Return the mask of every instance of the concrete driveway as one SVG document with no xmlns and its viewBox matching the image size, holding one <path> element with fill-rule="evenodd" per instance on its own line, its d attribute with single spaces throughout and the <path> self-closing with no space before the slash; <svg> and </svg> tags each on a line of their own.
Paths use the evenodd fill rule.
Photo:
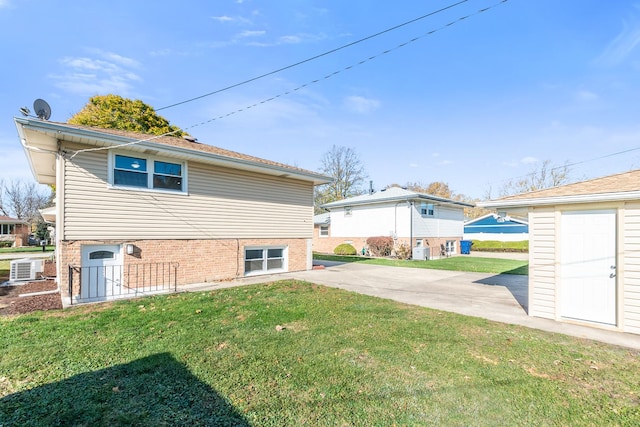
<svg viewBox="0 0 640 427">
<path fill-rule="evenodd" d="M 594 340 L 636 349 L 640 349 L 640 335 L 630 334 L 528 316 L 527 311 L 528 287 L 528 276 L 506 275 L 378 266 L 358 263 L 340 263 L 324 261 L 314 261 L 324 265 L 325 269 L 300 272 L 288 273 L 280 276 L 298 279 L 378 297 L 390 299 L 406 303 L 512 324 Z"/>
<path fill-rule="evenodd" d="M 324 265 L 325 269 L 305 272 L 289 273 L 294 277 L 315 283 L 344 289 L 364 294 L 437 309 L 509 323 L 515 323 L 519 319 L 527 318 L 528 276 L 503 275 L 411 268 L 399 268 L 353 263 L 339 263 L 326 261 L 316 262 Z"/>
</svg>

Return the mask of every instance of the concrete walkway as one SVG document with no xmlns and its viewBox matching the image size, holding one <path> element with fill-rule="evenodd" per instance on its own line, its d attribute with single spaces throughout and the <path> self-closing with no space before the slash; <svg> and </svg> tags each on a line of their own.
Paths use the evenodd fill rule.
<svg viewBox="0 0 640 427">
<path fill-rule="evenodd" d="M 512 324 L 589 339 L 640 350 L 640 335 L 630 334 L 527 316 L 528 276 L 506 275 L 378 266 L 358 263 L 339 263 L 322 261 L 325 269 L 239 279 L 235 281 L 207 283 L 180 287 L 180 290 L 189 291 L 216 289 L 287 279 L 297 279 L 406 303 Z"/>
<path fill-rule="evenodd" d="M 54 252 L 50 251 L 46 252 L 39 251 L 35 252 L 26 252 L 4 253 L 0 253 L 0 260 L 10 260 L 28 258 L 48 258 L 54 255 Z"/>
</svg>

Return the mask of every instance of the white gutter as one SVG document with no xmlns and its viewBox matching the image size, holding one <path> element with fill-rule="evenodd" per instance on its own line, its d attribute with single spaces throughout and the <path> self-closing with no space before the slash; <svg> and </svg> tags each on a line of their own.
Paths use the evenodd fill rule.
<svg viewBox="0 0 640 427">
<path fill-rule="evenodd" d="M 510 200 L 495 200 L 491 201 L 477 202 L 477 206 L 485 208 L 491 208 L 495 209 L 504 208 L 513 208 L 535 206 L 545 206 L 563 204 L 573 204 L 616 201 L 640 200 L 640 191 L 632 191 L 628 192 L 609 193 L 593 194 L 588 194 L 569 196 L 562 196 L 524 199 Z"/>
</svg>

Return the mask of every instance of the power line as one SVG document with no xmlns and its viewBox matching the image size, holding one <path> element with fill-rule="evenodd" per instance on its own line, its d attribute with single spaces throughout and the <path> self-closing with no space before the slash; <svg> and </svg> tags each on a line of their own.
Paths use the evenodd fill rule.
<svg viewBox="0 0 640 427">
<path fill-rule="evenodd" d="M 463 16 L 446 24 L 415 37 L 389 49 L 385 50 L 360 61 L 328 74 L 321 78 L 316 79 L 303 84 L 295 88 L 239 109 L 183 128 L 183 130 L 192 129 L 236 114 L 255 107 L 262 105 L 293 93 L 309 86 L 331 78 L 341 73 L 352 69 L 357 66 L 362 65 L 377 58 L 407 46 L 426 37 L 466 20 L 471 17 L 493 9 L 507 2 L 509 0 L 501 0 L 493 5 Z M 121 145 L 122 146 L 134 145 L 139 143 L 153 140 L 165 136 L 169 136 L 179 131 L 175 130 L 161 135 L 153 135 L 148 138 L 134 141 Z M 78 154 L 83 152 L 98 151 L 112 148 L 110 147 L 98 147 L 94 148 L 79 150 L 74 152 L 70 159 L 72 159 Z M 221 90 L 165 107 L 163 109 L 182 104 L 214 94 L 228 89 L 221 89 Z M 240 83 L 229 88 L 237 86 L 245 83 Z M 432 11 L 431 15 L 437 13 Z M 414 21 L 422 18 L 415 18 Z M 449 5 L 447 8 L 454 7 Z"/>
<path fill-rule="evenodd" d="M 498 7 L 509 0 L 501 0 L 493 5 L 479 10 L 475 12 L 460 17 L 438 28 L 429 31 L 402 43 L 396 46 L 378 53 L 360 61 L 347 66 L 339 70 L 334 71 L 321 78 L 315 79 L 294 88 L 271 97 L 247 106 L 213 118 L 192 125 L 184 128 L 186 130 L 207 124 L 217 120 L 223 119 L 236 114 L 261 105 L 291 94 L 312 85 L 331 78 L 339 74 L 364 64 L 377 58 L 397 50 L 442 30 L 448 28 L 469 18 Z"/>
<path fill-rule="evenodd" d="M 416 22 L 453 8 L 469 1 L 470 0 L 462 0 L 458 2 L 421 16 L 360 39 L 303 60 L 249 79 L 243 81 L 214 91 L 179 102 L 156 109 L 156 112 L 191 102 L 219 93 L 247 84 L 252 82 L 278 73 L 318 59 L 363 42 L 393 31 Z"/>
</svg>

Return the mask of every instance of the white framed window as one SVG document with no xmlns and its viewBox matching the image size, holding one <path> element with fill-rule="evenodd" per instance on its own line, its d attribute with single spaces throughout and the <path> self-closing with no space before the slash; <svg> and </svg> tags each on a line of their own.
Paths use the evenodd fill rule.
<svg viewBox="0 0 640 427">
<path fill-rule="evenodd" d="M 0 235 L 10 235 L 14 233 L 15 225 L 13 224 L 0 224 Z"/>
<path fill-rule="evenodd" d="M 421 205 L 421 215 L 424 216 L 434 216 L 434 205 L 430 203 L 422 202 Z"/>
<path fill-rule="evenodd" d="M 143 156 L 128 154 L 111 153 L 110 162 L 110 183 L 116 187 L 122 187 L 168 191 L 186 192 L 186 163 L 168 161 L 150 156 Z"/>
<path fill-rule="evenodd" d="M 319 237 L 328 237 L 329 235 L 329 226 L 327 225 L 320 225 L 319 230 Z"/>
<path fill-rule="evenodd" d="M 423 245 L 423 240 L 421 239 L 416 239 L 415 244 L 416 247 L 422 247 Z"/>
<path fill-rule="evenodd" d="M 283 272 L 287 271 L 287 247 L 279 246 L 275 246 L 271 247 L 246 247 L 244 252 L 245 266 L 245 276 L 262 274 Z"/>
<path fill-rule="evenodd" d="M 352 207 L 350 206 L 346 206 L 344 209 L 344 215 L 347 216 L 351 216 L 352 214 Z"/>
<path fill-rule="evenodd" d="M 447 255 L 448 254 L 453 254 L 457 253 L 456 250 L 456 241 L 454 240 L 447 240 L 446 243 L 445 247 Z"/>
</svg>

